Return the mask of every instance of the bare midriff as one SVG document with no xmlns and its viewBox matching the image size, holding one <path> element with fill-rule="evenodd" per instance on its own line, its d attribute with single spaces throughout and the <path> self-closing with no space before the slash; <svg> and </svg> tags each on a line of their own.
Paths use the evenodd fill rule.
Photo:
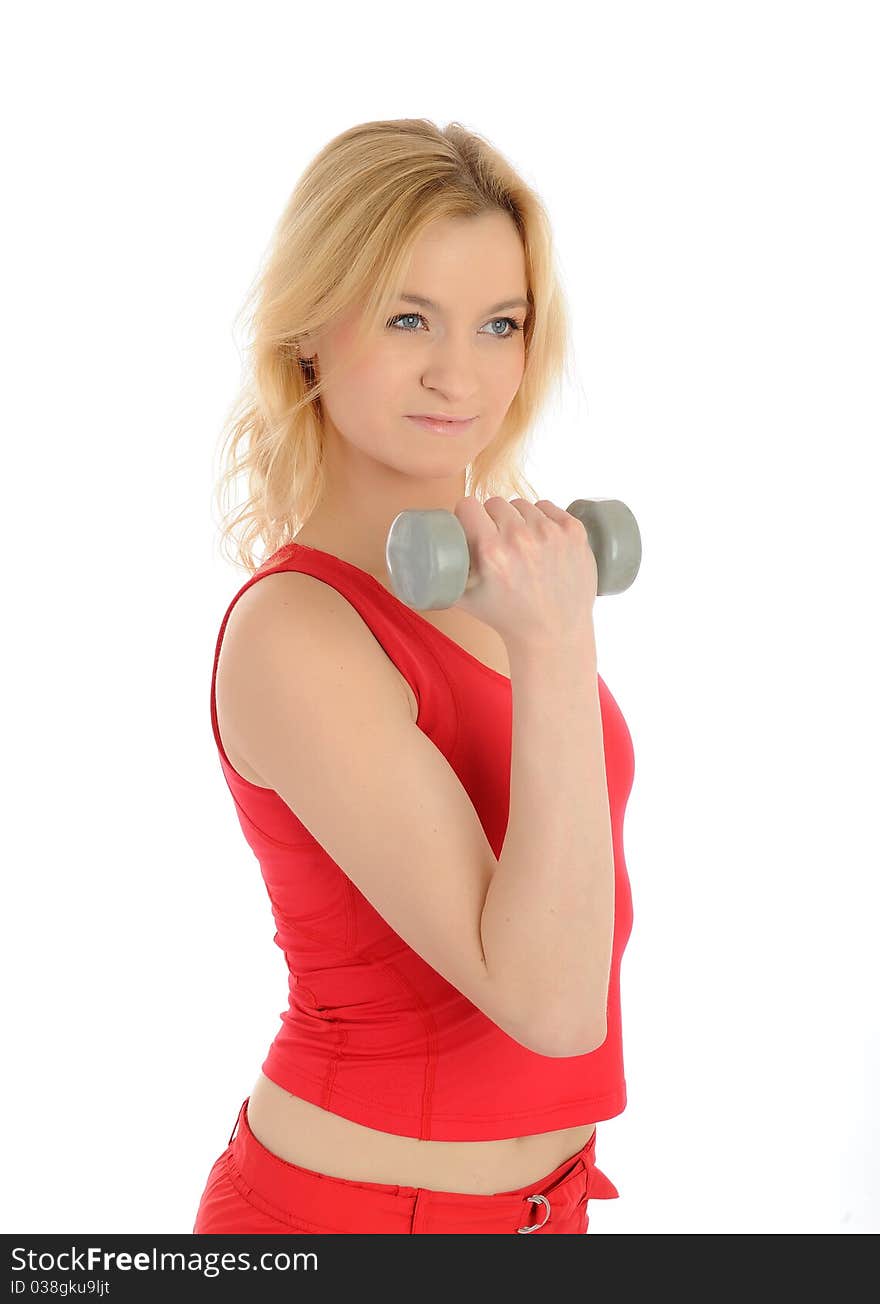
<svg viewBox="0 0 880 1304">
<path fill-rule="evenodd" d="M 491 1141 L 433 1141 L 387 1133 L 349 1120 L 288 1092 L 260 1073 L 246 1106 L 248 1125 L 259 1142 L 283 1160 L 327 1175 L 355 1181 L 367 1181 L 468 1194 L 491 1194 L 513 1190 L 541 1179 L 584 1146 L 595 1129 L 595 1124 Z"/>
</svg>

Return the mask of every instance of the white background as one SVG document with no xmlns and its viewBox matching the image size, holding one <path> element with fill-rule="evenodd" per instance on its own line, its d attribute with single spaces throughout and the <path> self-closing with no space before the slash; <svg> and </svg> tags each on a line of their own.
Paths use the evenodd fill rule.
<svg viewBox="0 0 880 1304">
<path fill-rule="evenodd" d="M 6 180 L 3 241 L 5 606 L 3 1004 L 5 1047 L 2 1230 L 20 1232 L 189 1232 L 206 1176 L 253 1084 L 286 1002 L 286 975 L 258 866 L 241 836 L 208 719 L 211 663 L 221 615 L 246 576 L 220 557 L 212 498 L 219 426 L 241 378 L 234 322 L 273 227 L 301 171 L 332 136 L 361 121 L 411 116 L 460 121 L 490 138 L 538 190 L 550 212 L 575 334 L 576 381 L 543 423 L 526 470 L 541 497 L 619 497 L 634 510 L 642 532 L 643 566 L 631 590 L 596 602 L 600 669 L 632 731 L 637 767 L 624 830 L 636 921 L 621 969 L 628 1108 L 599 1126 L 596 1157 L 622 1198 L 591 1204 L 591 1233 L 860 1233 L 880 1231 L 877 824 L 878 276 L 878 8 L 871 3 L 557 3 L 544 4 L 312 6 L 285 4 L 20 5 L 6 24 L 2 69 Z"/>
</svg>

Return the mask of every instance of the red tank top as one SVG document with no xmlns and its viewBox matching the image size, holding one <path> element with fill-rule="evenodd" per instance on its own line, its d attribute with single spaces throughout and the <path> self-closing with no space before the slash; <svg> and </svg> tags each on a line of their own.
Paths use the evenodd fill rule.
<svg viewBox="0 0 880 1304">
<path fill-rule="evenodd" d="M 598 679 L 615 863 L 615 914 L 605 1042 L 589 1054 L 561 1058 L 541 1056 L 517 1043 L 417 954 L 386 922 L 275 791 L 252 784 L 231 767 L 219 734 L 214 690 L 220 647 L 230 612 L 241 594 L 266 575 L 289 570 L 305 572 L 332 586 L 354 607 L 412 689 L 418 704 L 418 726 L 443 754 L 468 793 L 496 857 L 501 853 L 509 815 L 512 706 L 511 679 L 487 666 L 395 596 L 366 571 L 321 550 L 291 542 L 265 561 L 231 600 L 217 638 L 211 687 L 211 721 L 222 768 L 246 840 L 260 864 L 276 927 L 274 940 L 284 954 L 289 976 L 288 1005 L 262 1067 L 263 1074 L 284 1089 L 331 1112 L 381 1131 L 427 1140 L 493 1140 L 580 1126 L 615 1116 L 625 1109 L 626 1091 L 622 1053 L 619 976 L 621 957 L 632 928 L 632 902 L 622 843 L 623 817 L 635 770 L 632 743 L 624 718 L 602 679 Z"/>
</svg>

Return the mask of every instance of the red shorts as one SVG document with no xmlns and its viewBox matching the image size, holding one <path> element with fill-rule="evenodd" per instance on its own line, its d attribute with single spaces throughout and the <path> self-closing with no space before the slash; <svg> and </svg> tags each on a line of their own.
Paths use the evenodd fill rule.
<svg viewBox="0 0 880 1304">
<path fill-rule="evenodd" d="M 248 1097 L 243 1101 L 228 1144 L 211 1169 L 199 1204 L 193 1234 L 489 1234 L 506 1233 L 585 1234 L 589 1228 L 588 1199 L 618 1197 L 616 1186 L 595 1166 L 595 1131 L 583 1148 L 543 1178 L 516 1190 L 493 1194 L 456 1193 L 406 1186 L 344 1179 L 319 1173 L 281 1159 L 261 1144 L 251 1131 L 247 1118 Z"/>
</svg>

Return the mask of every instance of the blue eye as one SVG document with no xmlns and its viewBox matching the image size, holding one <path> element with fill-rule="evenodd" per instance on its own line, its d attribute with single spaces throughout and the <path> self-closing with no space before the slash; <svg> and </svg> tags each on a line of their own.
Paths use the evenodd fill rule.
<svg viewBox="0 0 880 1304">
<path fill-rule="evenodd" d="M 492 325 L 496 322 L 503 322 L 508 324 L 510 328 L 506 334 L 500 334 L 493 332 L 494 337 L 500 340 L 512 339 L 516 333 L 522 330 L 522 326 L 513 318 L 505 317 L 492 319 Z M 398 314 L 387 321 L 387 327 L 400 330 L 404 333 L 417 333 L 409 328 L 401 328 L 395 325 L 399 320 L 414 319 L 421 321 L 426 321 L 422 314 L 413 312 Z"/>
</svg>

